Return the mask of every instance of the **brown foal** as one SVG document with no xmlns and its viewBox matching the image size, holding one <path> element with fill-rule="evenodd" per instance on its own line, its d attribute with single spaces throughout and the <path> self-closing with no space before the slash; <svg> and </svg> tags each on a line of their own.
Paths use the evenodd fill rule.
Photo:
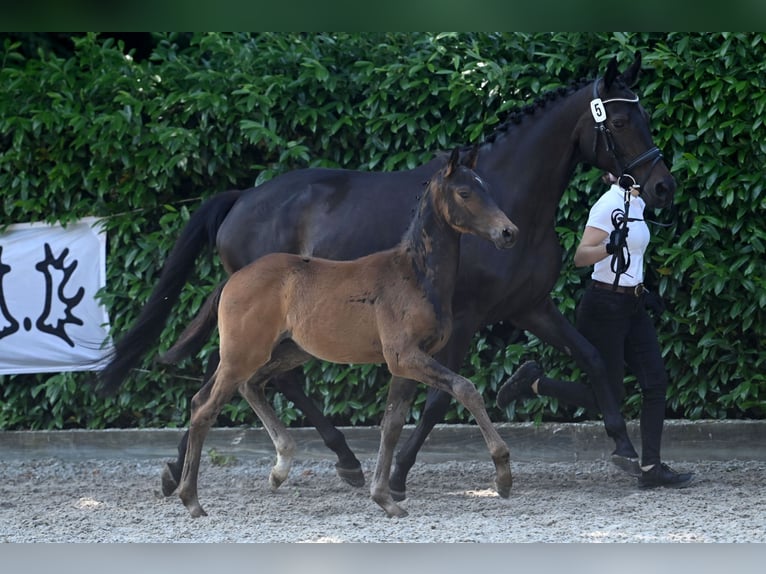
<svg viewBox="0 0 766 574">
<path fill-rule="evenodd" d="M 467 408 L 480 427 L 496 469 L 496 487 L 500 496 L 508 498 L 512 484 L 509 450 L 490 421 L 482 397 L 471 381 L 447 369 L 432 357 L 448 340 L 452 329 L 452 302 L 459 261 L 460 237 L 464 232 L 477 235 L 504 249 L 513 246 L 518 230 L 496 204 L 482 179 L 474 172 L 476 149 L 463 164 L 456 148 L 445 165 L 430 179 L 406 234 L 396 247 L 350 261 L 334 261 L 283 253 L 268 254 L 233 274 L 219 291 L 217 314 L 220 337 L 220 364 L 211 378 L 193 398 L 188 446 L 179 489 L 180 498 L 194 518 L 206 514 L 198 500 L 197 483 L 202 447 L 207 433 L 222 408 L 238 391 L 254 409 L 274 443 L 278 458 L 268 480 L 275 489 L 288 477 L 296 444 L 265 398 L 264 387 L 269 377 L 303 363 L 311 357 L 337 363 L 385 363 L 393 376 L 418 381 L 449 393 Z M 406 516 L 406 512 L 393 500 L 388 486 L 394 449 L 411 406 L 414 385 L 408 383 L 390 386 L 381 431 L 381 439 L 370 495 L 390 516 Z"/>
</svg>

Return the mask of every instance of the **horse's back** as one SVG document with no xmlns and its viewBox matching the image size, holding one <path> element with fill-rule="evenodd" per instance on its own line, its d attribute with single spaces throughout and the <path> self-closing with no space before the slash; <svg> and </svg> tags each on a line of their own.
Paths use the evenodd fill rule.
<svg viewBox="0 0 766 574">
<path fill-rule="evenodd" d="M 367 172 L 337 169 L 312 168 L 288 172 L 254 188 L 245 191 L 218 231 L 217 246 L 225 266 L 230 273 L 268 253 L 282 252 L 316 256 L 331 259 L 347 260 L 392 247 L 397 243 L 406 229 L 415 206 L 433 169 L 431 163 L 413 170 L 393 172 Z"/>
<path fill-rule="evenodd" d="M 222 294 L 220 311 L 222 347 L 226 339 L 251 340 L 257 330 L 272 346 L 285 338 L 290 338 L 305 351 L 318 358 L 337 363 L 383 363 L 384 359 L 382 355 L 376 315 L 379 290 L 388 261 L 384 253 L 378 253 L 352 261 L 338 261 L 307 257 L 286 253 L 274 253 L 266 255 L 232 275 Z"/>
</svg>

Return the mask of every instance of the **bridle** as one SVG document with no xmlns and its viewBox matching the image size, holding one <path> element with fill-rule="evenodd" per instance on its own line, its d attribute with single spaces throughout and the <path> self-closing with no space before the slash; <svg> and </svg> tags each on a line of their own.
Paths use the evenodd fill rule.
<svg viewBox="0 0 766 574">
<path fill-rule="evenodd" d="M 603 101 L 598 94 L 598 86 L 601 80 L 600 78 L 593 82 L 593 97 L 590 103 L 592 115 L 595 121 L 596 136 L 593 145 L 593 155 L 597 154 L 598 142 L 603 138 L 607 151 L 612 157 L 619 170 L 618 181 L 621 188 L 627 192 L 636 187 L 641 194 L 642 186 L 637 181 L 631 172 L 647 162 L 652 162 L 645 178 L 647 181 L 657 163 L 663 159 L 662 154 L 658 147 L 654 146 L 636 157 L 626 164 L 620 158 L 613 135 L 606 124 L 607 114 L 605 105 L 614 102 L 638 103 L 640 98 L 636 95 L 632 98 L 613 98 Z"/>
<path fill-rule="evenodd" d="M 648 179 L 656 165 L 663 157 L 661 152 L 656 145 L 624 164 L 621 159 L 612 133 L 606 124 L 607 114 L 605 105 L 613 102 L 638 103 L 640 98 L 636 95 L 632 98 L 613 98 L 603 101 L 598 94 L 599 78 L 593 82 L 593 97 L 590 103 L 591 110 L 595 123 L 596 136 L 593 145 L 593 154 L 595 158 L 599 141 L 604 139 L 606 150 L 612 157 L 620 172 L 617 177 L 618 185 L 624 190 L 624 211 L 616 210 L 611 215 L 612 222 L 618 237 L 617 248 L 612 256 L 611 269 L 615 276 L 613 287 L 618 287 L 620 275 L 626 272 L 630 265 L 630 255 L 627 245 L 627 224 L 631 221 L 640 221 L 636 218 L 629 218 L 630 191 L 637 189 L 640 195 L 642 191 L 642 186 L 631 173 L 636 168 L 646 163 L 651 162 L 645 181 Z"/>
</svg>

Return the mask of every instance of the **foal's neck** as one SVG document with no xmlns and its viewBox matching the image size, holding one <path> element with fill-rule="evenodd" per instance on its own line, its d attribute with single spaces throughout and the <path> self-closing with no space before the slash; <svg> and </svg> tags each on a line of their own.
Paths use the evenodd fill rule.
<svg viewBox="0 0 766 574">
<path fill-rule="evenodd" d="M 439 299 L 440 304 L 451 305 L 459 262 L 460 246 L 460 233 L 453 228 L 445 220 L 435 205 L 437 191 L 433 189 L 433 184 L 429 184 L 420 201 L 415 215 L 400 245 L 403 252 L 411 261 L 416 278 L 430 298 Z"/>
</svg>

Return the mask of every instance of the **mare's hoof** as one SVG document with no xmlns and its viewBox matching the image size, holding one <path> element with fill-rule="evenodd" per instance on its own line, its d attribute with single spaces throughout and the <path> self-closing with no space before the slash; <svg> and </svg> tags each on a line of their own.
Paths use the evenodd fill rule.
<svg viewBox="0 0 766 574">
<path fill-rule="evenodd" d="M 353 487 L 362 487 L 365 483 L 365 478 L 360 464 L 358 467 L 350 469 L 341 467 L 336 463 L 336 472 L 339 478 L 348 484 Z"/>
<path fill-rule="evenodd" d="M 397 463 L 393 469 L 389 478 L 389 488 L 392 498 L 396 501 L 402 501 L 406 499 L 406 479 L 407 473 L 406 471 L 402 472 L 399 465 Z"/>
<path fill-rule="evenodd" d="M 207 516 L 207 514 L 201 506 L 197 505 L 196 507 L 189 509 L 192 518 L 198 518 L 203 516 Z"/>
<path fill-rule="evenodd" d="M 400 502 L 406 500 L 406 491 L 404 490 L 395 490 L 391 489 L 390 492 L 392 497 L 394 501 Z"/>
<path fill-rule="evenodd" d="M 170 463 L 167 463 L 164 468 L 161 477 L 162 485 L 162 489 L 163 495 L 167 497 L 172 495 L 178 487 L 178 483 L 176 478 L 173 475 Z"/>
</svg>

